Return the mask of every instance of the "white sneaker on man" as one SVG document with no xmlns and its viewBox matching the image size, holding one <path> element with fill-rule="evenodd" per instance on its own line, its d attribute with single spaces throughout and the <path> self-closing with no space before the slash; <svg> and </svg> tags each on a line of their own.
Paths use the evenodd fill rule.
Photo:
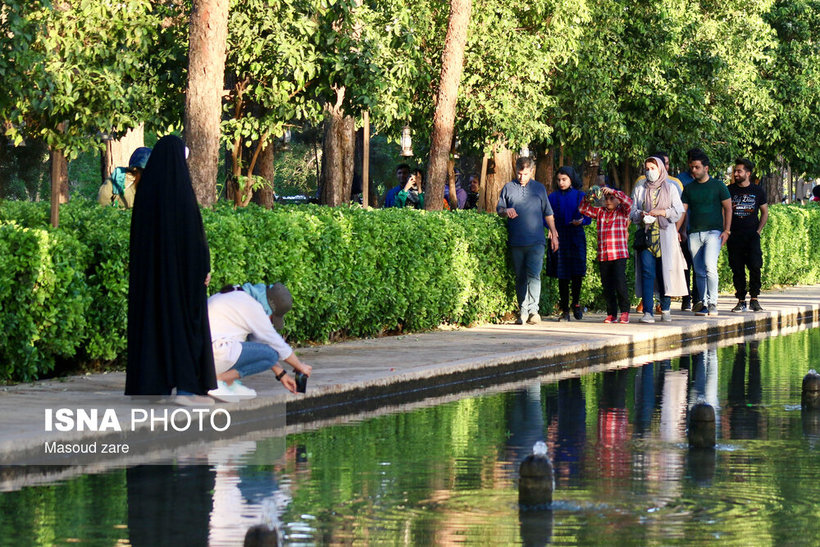
<svg viewBox="0 0 820 547">
<path fill-rule="evenodd" d="M 661 321 L 664 322 L 670 322 L 672 321 L 671 312 L 672 311 L 662 311 Z"/>
<path fill-rule="evenodd" d="M 655 323 L 655 320 L 652 314 L 648 313 L 644 313 L 644 314 L 640 320 L 641 323 Z"/>
<path fill-rule="evenodd" d="M 209 396 L 217 400 L 225 402 L 237 402 L 242 398 L 237 394 L 235 393 L 231 386 L 228 386 L 224 381 L 218 380 L 217 383 L 217 389 L 211 390 L 208 393 Z"/>
</svg>

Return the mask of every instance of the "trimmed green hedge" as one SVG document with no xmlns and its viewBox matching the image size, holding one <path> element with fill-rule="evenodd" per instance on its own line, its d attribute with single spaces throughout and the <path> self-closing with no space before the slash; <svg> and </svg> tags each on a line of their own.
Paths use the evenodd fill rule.
<svg viewBox="0 0 820 547">
<path fill-rule="evenodd" d="M 507 257 L 505 224 L 498 216 L 465 211 L 436 213 L 394 209 L 329 208 L 311 205 L 281 206 L 270 212 L 255 206 L 239 210 L 223 205 L 202 212 L 212 254 L 212 292 L 227 283 L 283 281 L 290 287 L 296 303 L 284 330 L 292 342 L 325 341 L 345 336 L 364 337 L 391 331 L 427 330 L 445 322 L 460 325 L 497 320 L 516 309 L 512 273 Z M 76 200 L 61 207 L 61 225 L 57 231 L 48 227 L 48 203 L 0 202 L 0 381 L 27 381 L 51 372 L 57 357 L 81 362 L 110 361 L 123 356 L 126 346 L 127 268 L 130 214 L 122 210 L 100 207 L 93 202 Z M 770 206 L 770 220 L 763 237 L 764 286 L 819 282 L 820 274 L 820 211 L 819 207 Z M 582 301 L 591 309 L 603 308 L 597 267 L 595 225 L 587 227 L 589 266 L 582 290 Z M 558 282 L 544 276 L 541 313 L 547 314 L 554 308 Z M 731 276 L 725 258 L 720 259 L 721 290 L 731 290 Z M 630 289 L 634 266 L 629 260 L 628 275 Z"/>
</svg>

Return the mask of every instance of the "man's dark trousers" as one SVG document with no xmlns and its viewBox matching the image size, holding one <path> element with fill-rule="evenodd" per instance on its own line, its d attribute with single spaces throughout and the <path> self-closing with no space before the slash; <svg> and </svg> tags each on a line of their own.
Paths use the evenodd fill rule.
<svg viewBox="0 0 820 547">
<path fill-rule="evenodd" d="M 760 235 L 755 231 L 749 232 L 733 232 L 727 242 L 727 252 L 729 265 L 733 275 L 733 284 L 736 291 L 735 295 L 738 300 L 745 300 L 747 292 L 746 269 L 749 269 L 749 278 L 748 293 L 751 298 L 757 298 L 760 292 L 761 284 L 762 253 L 760 243 Z"/>
</svg>

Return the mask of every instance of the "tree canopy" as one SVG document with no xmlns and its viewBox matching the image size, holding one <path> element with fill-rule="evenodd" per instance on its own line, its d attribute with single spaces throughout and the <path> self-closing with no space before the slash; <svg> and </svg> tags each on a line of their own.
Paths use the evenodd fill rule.
<svg viewBox="0 0 820 547">
<path fill-rule="evenodd" d="M 687 149 L 697 145 L 725 162 L 740 154 L 749 156 L 765 170 L 784 162 L 809 175 L 820 175 L 820 39 L 820 2 L 815 0 L 474 0 L 454 128 L 464 148 L 486 152 L 498 141 L 513 146 L 535 143 L 562 147 L 579 158 L 595 151 L 606 161 L 635 163 L 656 147 L 665 148 L 680 165 Z M 430 136 L 449 6 L 444 0 L 420 0 L 409 5 L 397 0 L 250 0 L 231 2 L 222 133 L 224 145 L 254 146 L 260 139 L 278 137 L 285 125 L 319 121 L 324 103 L 336 101 L 335 91 L 344 86 L 344 110 L 351 116 L 369 109 L 375 130 L 397 140 L 402 126 L 411 125 L 419 150 L 425 150 Z M 191 6 L 182 1 L 9 0 L 0 9 L 0 115 L 6 136 L 16 143 L 31 135 L 71 153 L 98 145 L 98 132 L 118 132 L 145 120 L 152 127 L 180 126 L 187 35 L 180 31 Z"/>
</svg>

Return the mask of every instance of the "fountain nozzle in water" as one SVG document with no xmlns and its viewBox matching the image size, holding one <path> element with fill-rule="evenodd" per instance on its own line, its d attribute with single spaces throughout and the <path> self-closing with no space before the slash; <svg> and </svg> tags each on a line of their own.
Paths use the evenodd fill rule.
<svg viewBox="0 0 820 547">
<path fill-rule="evenodd" d="M 552 465 L 547 454 L 547 447 L 544 442 L 540 441 L 533 446 L 533 452 L 522 461 L 519 470 L 519 505 L 525 509 L 534 509 L 545 508 L 551 504 L 554 487 L 554 477 Z"/>
<path fill-rule="evenodd" d="M 812 368 L 803 379 L 802 386 L 801 407 L 802 405 L 803 410 L 820 410 L 820 375 Z"/>
<path fill-rule="evenodd" d="M 688 437 L 690 447 L 699 448 L 711 448 L 715 446 L 716 442 L 716 422 L 715 411 L 713 407 L 707 403 L 702 402 L 693 406 L 689 414 Z"/>
</svg>

